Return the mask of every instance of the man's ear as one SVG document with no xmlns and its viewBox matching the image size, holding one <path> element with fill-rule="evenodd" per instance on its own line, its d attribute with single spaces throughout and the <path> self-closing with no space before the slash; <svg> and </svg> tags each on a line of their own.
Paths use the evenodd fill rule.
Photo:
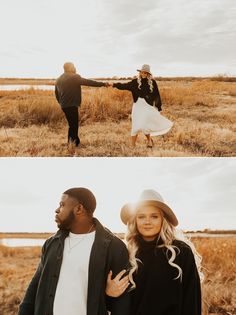
<svg viewBox="0 0 236 315">
<path fill-rule="evenodd" d="M 84 210 L 84 209 L 83 205 L 79 204 L 77 204 L 74 209 L 76 215 L 80 215 L 83 214 Z"/>
</svg>

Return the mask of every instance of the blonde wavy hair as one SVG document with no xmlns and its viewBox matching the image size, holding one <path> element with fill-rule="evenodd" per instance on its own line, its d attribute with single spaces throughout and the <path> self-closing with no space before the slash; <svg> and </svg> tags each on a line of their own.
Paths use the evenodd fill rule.
<svg viewBox="0 0 236 315">
<path fill-rule="evenodd" d="M 173 245 L 172 244 L 174 240 L 179 240 L 183 241 L 189 245 L 194 255 L 195 261 L 197 267 L 201 282 L 204 280 L 204 276 L 202 272 L 201 262 L 202 258 L 196 250 L 194 245 L 189 238 L 186 237 L 182 231 L 178 230 L 170 223 L 167 220 L 163 215 L 161 211 L 163 218 L 162 226 L 161 228 L 157 242 L 157 244 L 160 238 L 164 242 L 155 248 L 160 248 L 164 247 L 167 249 L 166 256 L 170 265 L 178 270 L 178 274 L 173 280 L 180 278 L 180 281 L 182 281 L 182 275 L 183 273 L 181 267 L 177 265 L 174 261 L 177 255 L 180 251 L 178 247 Z M 126 238 L 129 255 L 129 259 L 131 266 L 129 273 L 129 280 L 131 284 L 130 290 L 135 289 L 136 285 L 133 279 L 133 274 L 138 271 L 138 262 L 142 263 L 142 261 L 136 257 L 139 248 L 137 238 L 139 234 L 137 229 L 136 222 L 136 217 L 134 216 L 127 224 L 127 231 Z"/>
<path fill-rule="evenodd" d="M 151 74 L 148 74 L 147 78 L 149 87 L 152 94 L 153 90 L 153 78 Z M 142 82 L 141 79 L 142 79 L 140 73 L 140 71 L 137 77 L 138 87 L 138 89 L 142 90 L 141 89 Z"/>
</svg>

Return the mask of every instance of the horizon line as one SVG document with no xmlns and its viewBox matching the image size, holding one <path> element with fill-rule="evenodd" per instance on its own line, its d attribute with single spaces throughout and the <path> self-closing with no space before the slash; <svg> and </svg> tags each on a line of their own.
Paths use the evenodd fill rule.
<svg viewBox="0 0 236 315">
<path fill-rule="evenodd" d="M 236 75 L 221 74 L 209 75 L 211 74 L 207 75 L 183 75 L 175 76 L 177 75 L 170 76 L 172 75 L 164 76 L 152 76 L 155 78 L 171 79 L 178 78 L 190 78 L 188 79 L 194 78 L 198 79 L 203 78 L 205 79 L 210 78 L 228 78 L 228 79 L 232 78 L 236 78 Z M 57 76 L 56 78 L 50 77 L 0 77 L 0 80 L 56 80 Z M 130 76 L 120 76 L 115 75 L 111 76 L 101 76 L 91 77 L 89 78 L 96 79 L 109 79 L 113 80 L 118 79 L 116 80 L 123 78 L 127 78 L 127 79 L 136 77 L 136 75 Z"/>
</svg>

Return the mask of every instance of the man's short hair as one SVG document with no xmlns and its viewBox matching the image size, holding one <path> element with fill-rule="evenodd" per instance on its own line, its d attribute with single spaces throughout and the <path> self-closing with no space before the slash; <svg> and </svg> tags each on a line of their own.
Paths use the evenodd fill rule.
<svg viewBox="0 0 236 315">
<path fill-rule="evenodd" d="M 96 207 L 96 199 L 94 195 L 89 189 L 81 187 L 77 187 L 79 188 L 72 188 L 67 190 L 62 194 L 65 194 L 76 199 L 79 203 L 83 205 L 83 206 L 89 213 L 93 213 Z"/>
<path fill-rule="evenodd" d="M 63 69 L 64 67 L 64 72 L 75 73 L 76 71 L 74 64 L 71 62 L 66 62 L 65 64 L 64 62 Z"/>
</svg>

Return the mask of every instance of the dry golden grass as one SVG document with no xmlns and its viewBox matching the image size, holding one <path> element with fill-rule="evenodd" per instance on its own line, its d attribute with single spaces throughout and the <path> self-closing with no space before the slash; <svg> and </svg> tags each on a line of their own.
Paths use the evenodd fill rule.
<svg viewBox="0 0 236 315">
<path fill-rule="evenodd" d="M 121 91 L 111 88 L 83 88 L 83 100 L 80 111 L 81 119 L 80 135 L 81 141 L 81 146 L 77 153 L 78 156 L 236 156 L 236 150 L 236 88 L 235 83 L 207 80 L 183 81 L 172 81 L 159 81 L 159 87 L 163 103 L 163 114 L 175 123 L 171 131 L 167 134 L 154 139 L 155 145 L 153 149 L 147 149 L 144 135 L 139 136 L 136 149 L 130 148 L 130 130 L 131 126 L 130 117 L 132 102 L 131 94 L 127 91 Z M 0 156 L 70 156 L 67 146 L 67 124 L 60 108 L 55 99 L 53 91 L 31 90 L 11 91 L 0 91 L 0 139 L 1 143 Z"/>
<path fill-rule="evenodd" d="M 46 233 L 48 232 L 43 233 L 39 233 L 15 232 L 0 232 L 0 245 L 1 243 L 1 239 L 5 239 L 5 238 L 9 239 L 14 238 L 20 239 L 24 238 L 37 239 L 45 239 L 50 237 L 54 234 L 52 233 Z"/>
<path fill-rule="evenodd" d="M 43 79 L 25 78 L 0 78 L 0 85 L 13 85 L 22 84 L 37 85 L 41 85 L 39 84 L 46 85 L 54 85 L 55 83 L 55 79 Z"/>
<path fill-rule="evenodd" d="M 202 264 L 204 269 L 205 279 L 203 285 L 203 315 L 211 315 L 215 314 L 228 315 L 232 315 L 236 313 L 236 265 L 235 261 L 236 251 L 236 237 L 229 238 L 227 237 L 221 237 L 217 238 L 192 238 L 197 249 L 203 258 Z M 0 290 L 0 315 L 15 315 L 19 304 L 23 296 L 29 282 L 34 272 L 40 257 L 40 247 L 30 248 L 8 248 L 0 245 L 0 275 L 1 279 Z"/>
<path fill-rule="evenodd" d="M 26 288 L 27 284 L 32 276 L 34 272 L 40 257 L 40 247 L 30 248 L 8 248 L 0 245 L 0 279 L 1 277 L 0 286 L 0 315 L 12 315 L 17 313 L 18 306 L 21 300 Z"/>
<path fill-rule="evenodd" d="M 198 251 L 202 256 L 203 260 L 202 261 L 203 270 L 205 277 L 203 285 L 203 308 L 204 312 L 203 315 L 214 314 L 232 315 L 236 313 L 236 264 L 235 260 L 236 252 L 236 237 L 228 238 L 224 237 L 220 238 L 216 238 L 198 238 L 193 240 Z"/>
</svg>

